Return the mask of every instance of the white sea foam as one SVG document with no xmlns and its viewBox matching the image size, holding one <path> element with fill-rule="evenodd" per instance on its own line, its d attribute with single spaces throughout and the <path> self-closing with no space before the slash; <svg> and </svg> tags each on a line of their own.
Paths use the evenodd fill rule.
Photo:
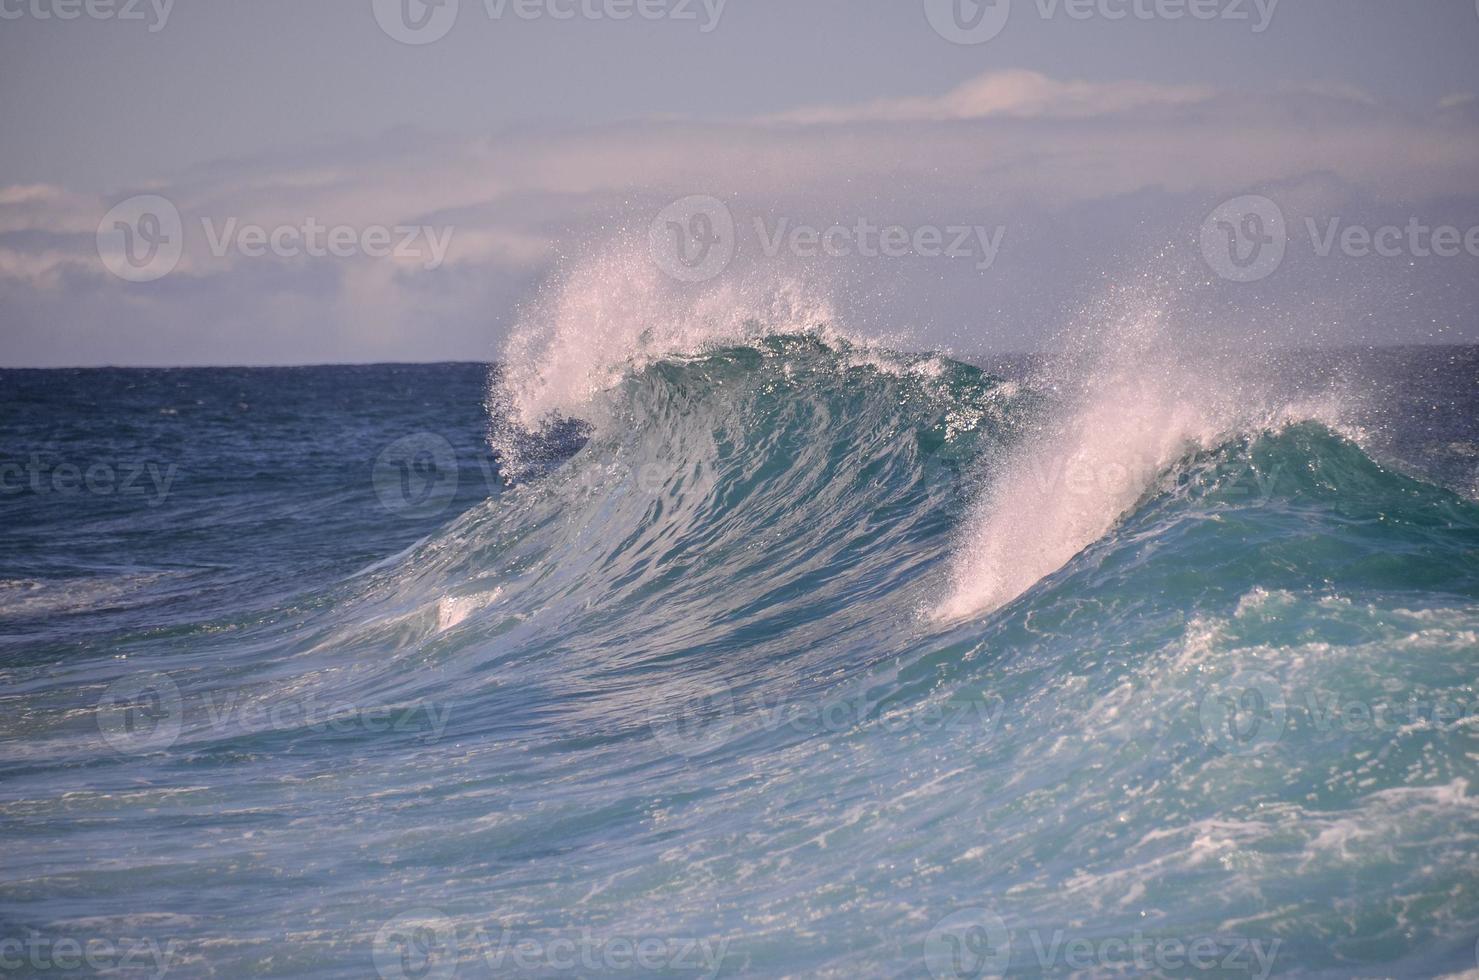
<svg viewBox="0 0 1479 980">
<path fill-rule="evenodd" d="M 460 624 L 470 616 L 489 606 L 499 598 L 502 592 L 502 587 L 497 587 L 492 590 L 457 596 L 445 596 L 438 599 L 435 605 L 438 632 L 444 632 Z"/>
</svg>

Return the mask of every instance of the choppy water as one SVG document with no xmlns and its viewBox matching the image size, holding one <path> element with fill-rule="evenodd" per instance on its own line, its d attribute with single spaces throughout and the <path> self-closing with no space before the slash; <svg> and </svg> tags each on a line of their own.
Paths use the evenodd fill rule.
<svg viewBox="0 0 1479 980">
<path fill-rule="evenodd" d="M 1479 430 L 1475 347 L 1279 357 L 1282 372 L 1256 387 L 1211 389 L 1203 375 L 1132 353 L 1085 370 L 1026 361 L 985 370 L 947 358 L 860 346 L 826 332 L 761 332 L 732 342 L 573 369 L 557 338 L 489 377 L 483 366 L 0 372 L 0 933 L 7 972 L 297 976 L 672 975 L 1434 975 L 1474 969 L 1479 926 L 1479 691 Z M 568 420 L 541 439 L 519 433 L 551 412 Z"/>
</svg>

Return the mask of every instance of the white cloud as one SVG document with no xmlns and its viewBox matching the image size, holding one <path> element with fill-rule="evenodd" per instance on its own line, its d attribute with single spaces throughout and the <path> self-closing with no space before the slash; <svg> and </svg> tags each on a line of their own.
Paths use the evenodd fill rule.
<svg viewBox="0 0 1479 980">
<path fill-rule="evenodd" d="M 803 108 L 773 117 L 779 120 L 803 123 L 832 123 L 862 121 L 954 120 L 997 118 L 1032 119 L 1085 119 L 1156 106 L 1186 105 L 1207 101 L 1216 91 L 1202 86 L 1167 86 L 1134 81 L 1096 82 L 1055 80 L 1037 72 L 1018 70 L 990 73 L 971 80 L 940 97 L 879 100 L 861 105 Z"/>
</svg>

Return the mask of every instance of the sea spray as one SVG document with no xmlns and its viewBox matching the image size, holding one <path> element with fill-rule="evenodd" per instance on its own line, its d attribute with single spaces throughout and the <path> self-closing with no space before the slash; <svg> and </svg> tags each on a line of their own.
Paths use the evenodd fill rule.
<svg viewBox="0 0 1479 980">
<path fill-rule="evenodd" d="M 761 269 L 727 275 L 711 283 L 689 284 L 667 277 L 642 244 L 624 235 L 559 274 L 522 313 L 502 352 L 489 389 L 490 444 L 511 480 L 529 472 L 532 437 L 576 419 L 595 426 L 593 399 L 635 372 L 666 357 L 692 356 L 721 345 L 752 343 L 770 335 L 801 334 L 843 338 L 829 291 L 814 282 Z"/>
<path fill-rule="evenodd" d="M 950 572 L 950 595 L 933 610 L 936 618 L 949 620 L 992 611 L 1015 599 L 1102 536 L 1152 488 L 1167 468 L 1197 449 L 1208 449 L 1235 435 L 1312 417 L 1336 425 L 1340 408 L 1330 399 L 1292 404 L 1274 399 L 1270 379 L 1260 373 L 1261 360 L 1240 350 L 1235 357 L 1203 340 L 1191 345 L 1170 311 L 1172 304 L 1148 289 L 1128 290 L 1098 306 L 1066 339 L 1067 352 L 1044 361 L 1033 386 L 1052 395 L 1052 406 L 1028 428 L 1027 436 L 987 467 L 989 484 L 966 524 Z"/>
</svg>

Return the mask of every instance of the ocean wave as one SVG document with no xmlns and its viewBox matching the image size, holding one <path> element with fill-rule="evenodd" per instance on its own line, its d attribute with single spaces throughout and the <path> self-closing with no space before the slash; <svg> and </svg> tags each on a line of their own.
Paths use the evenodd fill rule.
<svg viewBox="0 0 1479 980">
<path fill-rule="evenodd" d="M 506 366 L 525 448 L 546 453 L 528 473 L 390 556 L 258 612 L 234 604 L 211 618 L 118 630 L 76 662 L 43 648 L 6 671 L 8 785 L 0 807 L 33 844 L 15 880 L 105 897 L 103 907 L 168 912 L 184 872 L 229 896 L 242 876 L 332 885 L 281 890 L 273 915 L 301 924 L 303 973 L 371 943 L 382 925 L 418 909 L 471 935 L 494 915 L 536 942 L 591 928 L 600 936 L 686 935 L 727 942 L 723 972 L 877 973 L 914 962 L 950 916 L 985 909 L 1005 923 L 1013 968 L 1031 973 L 1043 937 L 1254 937 L 1304 972 L 1438 973 L 1463 967 L 1479 917 L 1472 651 L 1479 626 L 1479 505 L 1370 451 L 1343 404 L 1169 348 L 1163 333 L 1005 378 L 937 352 L 914 353 L 826 329 L 772 328 L 747 313 L 742 337 L 718 330 L 691 346 L 644 340 L 639 357 L 591 353 L 569 372 L 543 359 Z M 235 922 L 205 914 L 176 924 L 183 960 L 241 973 L 273 968 L 271 947 L 229 942 Z M 117 684 L 161 674 L 169 751 L 99 722 L 99 704 Z M 128 866 L 93 866 L 79 838 L 135 827 Z M 229 869 L 203 832 L 230 840 Z"/>
</svg>

